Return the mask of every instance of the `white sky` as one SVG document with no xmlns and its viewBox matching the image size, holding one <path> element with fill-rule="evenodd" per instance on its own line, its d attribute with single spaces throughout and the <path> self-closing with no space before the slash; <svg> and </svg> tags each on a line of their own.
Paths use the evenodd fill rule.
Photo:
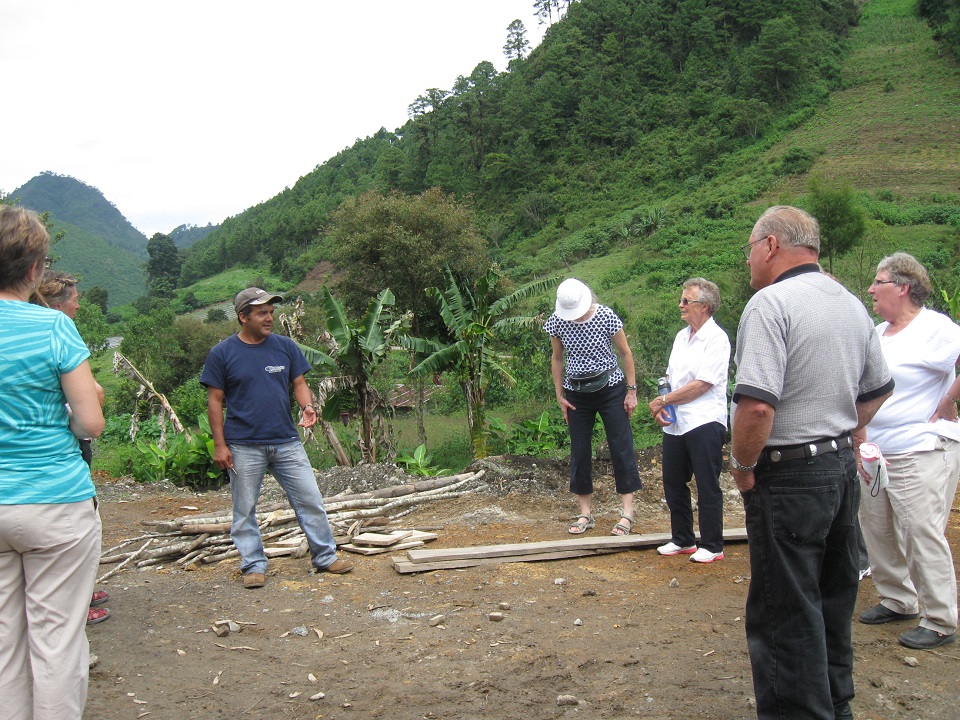
<svg viewBox="0 0 960 720">
<path fill-rule="evenodd" d="M 407 107 L 429 87 L 447 90 L 485 59 L 503 71 L 507 26 L 516 18 L 524 23 L 531 46 L 537 45 L 545 29 L 533 14 L 533 0 L 258 0 L 0 0 L 0 73 L 6 85 L 0 119 L 0 190 L 9 193 L 43 171 L 71 176 L 99 189 L 147 237 L 184 224 L 215 224 L 279 193 L 341 150 L 384 127 L 394 131 L 407 120 Z"/>
</svg>

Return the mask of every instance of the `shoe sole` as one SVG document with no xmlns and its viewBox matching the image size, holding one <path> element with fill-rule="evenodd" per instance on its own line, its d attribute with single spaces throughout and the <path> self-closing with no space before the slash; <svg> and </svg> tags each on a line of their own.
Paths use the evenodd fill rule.
<svg viewBox="0 0 960 720">
<path fill-rule="evenodd" d="M 95 601 L 91 601 L 90 606 L 90 607 L 94 607 L 102 605 L 108 602 L 109 601 L 109 597 L 104 597 L 100 599 Z"/>
<path fill-rule="evenodd" d="M 886 616 L 872 617 L 869 619 L 864 619 L 863 616 L 858 617 L 858 621 L 863 624 L 874 625 L 879 625 L 894 622 L 899 622 L 913 620 L 919 617 L 919 612 L 912 614 L 898 614 L 891 616 Z"/>
<path fill-rule="evenodd" d="M 672 552 L 663 552 L 657 551 L 661 556 L 666 557 L 672 557 L 678 555 L 692 555 L 697 551 L 697 547 L 692 549 L 682 549 Z"/>
<path fill-rule="evenodd" d="M 691 562 L 694 562 L 698 564 L 709 564 L 715 562 L 724 560 L 724 554 L 720 552 L 717 556 L 707 560 L 697 560 L 691 557 Z"/>
<path fill-rule="evenodd" d="M 956 633 L 952 634 L 952 635 L 940 638 L 939 641 L 927 644 L 913 643 L 909 641 L 905 641 L 902 637 L 898 638 L 899 643 L 905 647 L 913 649 L 929 650 L 953 643 L 956 641 Z"/>
</svg>

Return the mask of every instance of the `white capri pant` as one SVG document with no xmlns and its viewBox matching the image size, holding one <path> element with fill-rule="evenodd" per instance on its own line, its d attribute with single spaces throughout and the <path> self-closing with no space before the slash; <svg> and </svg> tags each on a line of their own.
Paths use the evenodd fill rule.
<svg viewBox="0 0 960 720">
<path fill-rule="evenodd" d="M 889 484 L 875 496 L 866 488 L 861 495 L 860 520 L 869 555 L 873 580 L 883 605 L 893 611 L 906 614 L 922 611 L 920 626 L 945 634 L 953 633 L 958 625 L 957 587 L 952 555 L 945 533 L 960 474 L 960 443 L 940 437 L 935 450 L 887 456 Z"/>
<path fill-rule="evenodd" d="M 95 499 L 62 504 L 0 505 L 0 720 L 81 720 L 87 696 L 89 653 L 85 626 L 101 550 L 101 523 Z"/>
</svg>

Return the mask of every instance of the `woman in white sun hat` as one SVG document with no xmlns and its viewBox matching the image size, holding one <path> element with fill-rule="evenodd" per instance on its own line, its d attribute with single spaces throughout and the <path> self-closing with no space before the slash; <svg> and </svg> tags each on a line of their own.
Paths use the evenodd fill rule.
<svg viewBox="0 0 960 720">
<path fill-rule="evenodd" d="M 552 339 L 552 374 L 557 400 L 570 431 L 571 443 L 571 470 L 570 491 L 577 495 L 580 513 L 569 527 L 570 534 L 578 535 L 596 526 L 590 505 L 593 491 L 592 470 L 592 437 L 597 415 L 601 417 L 608 442 L 617 491 L 622 501 L 621 517 L 612 530 L 613 535 L 628 535 L 634 525 L 633 494 L 642 488 L 636 460 L 630 417 L 637 406 L 637 389 L 633 357 L 623 329 L 623 322 L 609 307 L 599 304 L 588 286 L 570 277 L 558 286 L 555 311 L 545 323 L 544 329 Z"/>
</svg>

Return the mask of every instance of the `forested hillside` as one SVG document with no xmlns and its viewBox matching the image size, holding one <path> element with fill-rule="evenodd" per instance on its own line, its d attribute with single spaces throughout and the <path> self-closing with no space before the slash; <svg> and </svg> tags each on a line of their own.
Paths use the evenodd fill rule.
<svg viewBox="0 0 960 720">
<path fill-rule="evenodd" d="M 653 206 L 681 191 L 693 197 L 715 172 L 718 158 L 757 141 L 778 122 L 798 123 L 809 115 L 790 115 L 823 100 L 838 82 L 843 42 L 858 17 L 855 0 L 584 0 L 571 4 L 564 18 L 549 29 L 541 46 L 525 58 L 515 58 L 504 74 L 485 61 L 455 80 L 450 90 L 429 89 L 410 104 L 412 119 L 395 133 L 383 129 L 334 157 L 276 197 L 231 219 L 194 247 L 183 267 L 184 284 L 256 258 L 289 277 L 304 273 L 303 263 L 324 260 L 323 229 L 331 211 L 345 198 L 372 189 L 418 193 L 434 186 L 472 200 L 486 222 L 486 236 L 506 266 L 529 263 L 528 240 L 541 248 L 621 212 Z M 716 215 L 726 215 L 741 199 L 705 198 L 697 209 Z M 536 271 L 539 267 L 521 267 L 517 274 Z"/>
<path fill-rule="evenodd" d="M 35 211 L 51 213 L 52 219 L 83 228 L 89 233 L 98 237 L 110 245 L 145 261 L 147 257 L 146 246 L 148 238 L 132 226 L 116 207 L 105 198 L 99 190 L 71 177 L 44 172 L 11 193 L 10 198 Z"/>
<path fill-rule="evenodd" d="M 100 191 L 74 178 L 43 172 L 12 193 L 9 199 L 38 212 L 48 213 L 52 224 L 51 235 L 63 234 L 52 250 L 56 269 L 79 276 L 81 292 L 97 286 L 108 290 L 108 301 L 111 307 L 128 303 L 143 295 L 146 290 L 143 263 L 146 258 L 146 237 L 132 226 L 115 206 L 104 198 Z"/>
</svg>

